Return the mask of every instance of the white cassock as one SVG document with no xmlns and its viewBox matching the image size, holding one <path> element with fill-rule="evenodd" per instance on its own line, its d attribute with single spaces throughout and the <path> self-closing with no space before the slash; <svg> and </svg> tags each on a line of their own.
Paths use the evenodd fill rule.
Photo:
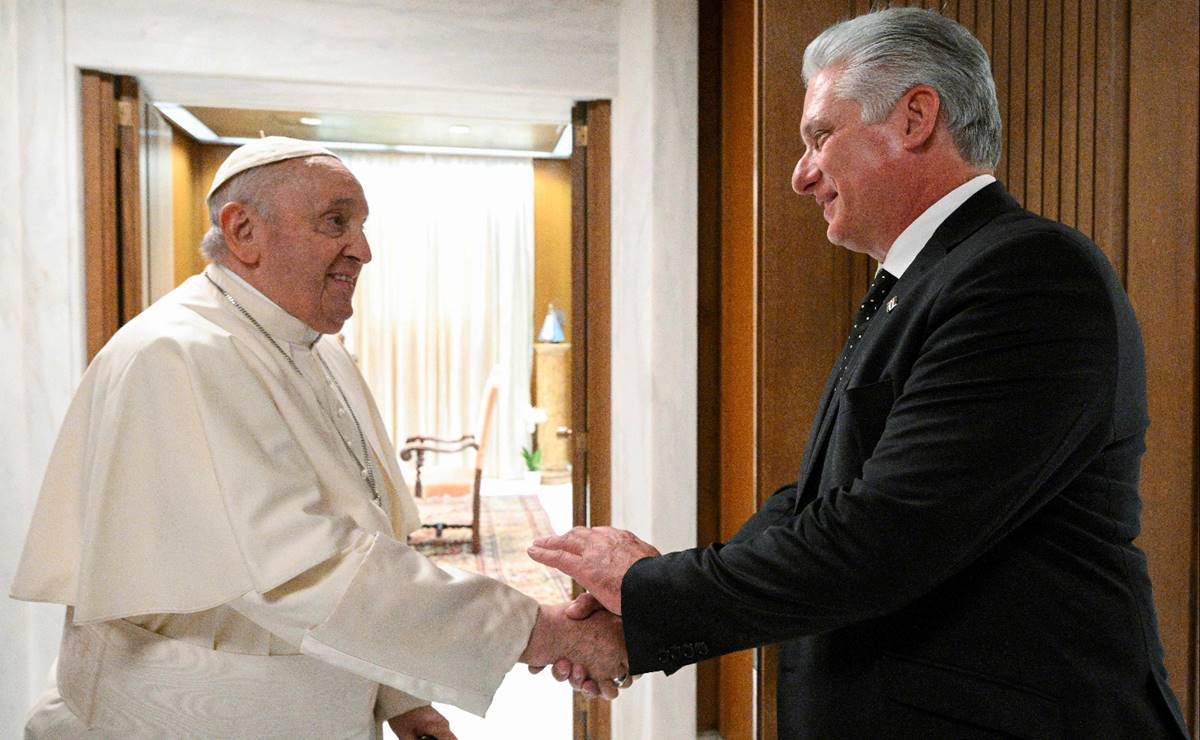
<svg viewBox="0 0 1200 740">
<path fill-rule="evenodd" d="M 68 605 L 55 687 L 33 713 L 27 733 L 42 737 L 373 737 L 383 720 L 432 701 L 451 703 L 482 716 L 499 684 L 525 647 L 536 616 L 537 602 L 494 580 L 437 566 L 404 544 L 418 519 L 373 399 L 352 361 L 336 339 L 319 335 L 220 265 L 205 271 L 274 337 L 278 349 L 202 275 L 194 276 L 123 327 L 94 359 L 74 397 L 50 461 L 11 594 L 19 599 Z M 371 500 L 356 419 L 369 447 L 382 505 Z"/>
</svg>

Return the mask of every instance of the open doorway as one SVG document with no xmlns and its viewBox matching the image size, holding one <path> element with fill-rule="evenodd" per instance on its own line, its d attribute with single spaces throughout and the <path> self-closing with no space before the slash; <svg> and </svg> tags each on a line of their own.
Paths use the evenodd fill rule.
<svg viewBox="0 0 1200 740">
<path fill-rule="evenodd" d="M 437 525 L 420 529 L 410 540 L 436 561 L 499 578 L 545 602 L 570 598 L 570 581 L 526 559 L 523 548 L 534 537 L 567 529 L 574 523 L 607 522 L 607 498 L 600 516 L 589 514 L 587 469 L 574 461 L 587 451 L 584 424 L 572 424 L 582 402 L 572 385 L 589 376 L 572 356 L 572 333 L 588 345 L 582 314 L 588 304 L 572 286 L 587 277 L 572 260 L 572 163 L 555 156 L 553 147 L 572 140 L 567 121 L 558 126 L 546 156 L 515 156 L 496 147 L 397 144 L 353 139 L 346 130 L 384 127 L 386 116 L 373 116 L 366 126 L 347 113 L 246 111 L 190 110 L 213 137 L 161 122 L 160 108 L 139 93 L 134 79 L 87 73 L 84 102 L 116 105 L 119 138 L 133 138 L 119 146 L 115 169 L 85 165 L 98 184 L 116 179 L 117 188 L 96 190 L 86 220 L 117 232 L 88 246 L 102 270 L 89 270 L 89 295 L 97 295 L 95 345 L 164 292 L 204 268 L 196 248 L 209 220 L 203 200 L 214 172 L 241 136 L 220 136 L 212 129 L 224 125 L 327 141 L 362 181 L 381 231 L 371 237 L 381 280 L 360 283 L 354 320 L 343 337 L 371 385 L 399 451 L 409 437 L 427 434 L 442 441 L 472 435 L 476 447 L 429 455 L 424 488 L 432 494 L 435 467 L 469 467 L 482 444 L 481 422 L 491 425 L 488 463 L 476 474 L 475 505 L 422 495 L 422 522 L 436 525 L 472 522 L 465 532 Z M 594 721 L 589 733 L 586 701 L 573 712 L 570 690 L 545 675 L 532 677 L 521 666 L 505 681 L 485 722 L 443 707 L 460 738 L 518 735 L 551 739 L 574 736 L 603 737 Z M 450 209 L 412 208 L 410 200 L 429 193 L 440 179 L 458 196 Z M 383 312 L 399 296 L 412 296 L 420 286 L 455 286 L 454 296 L 430 290 L 408 308 L 434 306 L 446 310 Z M 463 202 L 468 189 L 484 196 L 491 193 L 513 203 L 506 216 Z M 498 366 L 502 396 L 485 415 L 487 387 Z M 398 356 L 439 357 L 433 368 L 416 363 L 402 372 Z M 492 246 L 448 254 L 474 233 Z M 462 136 L 463 122 L 426 122 L 422 125 Z M 96 152 L 111 151 L 110 141 L 97 132 Z M 468 211 L 475 213 L 476 231 L 464 231 Z M 410 487 L 416 488 L 415 460 L 409 459 Z M 131 89 L 137 97 L 130 109 L 122 95 Z M 415 315 L 426 319 L 420 326 L 402 326 Z M 441 265 L 417 257 L 441 254 Z M 113 120 L 103 111 L 96 120 Z"/>
</svg>

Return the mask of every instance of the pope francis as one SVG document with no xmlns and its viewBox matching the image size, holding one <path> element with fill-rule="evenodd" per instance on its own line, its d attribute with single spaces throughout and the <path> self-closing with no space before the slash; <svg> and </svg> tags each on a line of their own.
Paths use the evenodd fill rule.
<svg viewBox="0 0 1200 740">
<path fill-rule="evenodd" d="M 604 611 L 584 620 L 567 619 L 565 605 L 542 606 L 497 581 L 436 566 L 404 544 L 418 520 L 374 401 L 349 356 L 331 335 L 350 317 L 356 278 L 372 254 L 361 229 L 369 210 L 360 185 L 334 154 L 308 142 L 269 136 L 235 150 L 216 173 L 208 200 L 212 226 L 201 247 L 210 265 L 121 328 L 92 361 L 73 400 L 54 448 L 12 589 L 14 598 L 67 605 L 55 680 L 30 714 L 26 737 L 271 737 L 374 738 L 387 720 L 400 738 L 454 736 L 429 701 L 449 702 L 482 716 L 505 673 L 519 660 L 536 667 L 564 659 L 586 665 L 610 698 L 626 672 L 620 621 Z"/>
</svg>

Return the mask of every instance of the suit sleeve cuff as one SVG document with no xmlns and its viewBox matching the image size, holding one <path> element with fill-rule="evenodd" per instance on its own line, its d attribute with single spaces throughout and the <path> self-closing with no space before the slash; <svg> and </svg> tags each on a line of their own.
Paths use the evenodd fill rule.
<svg viewBox="0 0 1200 740">
<path fill-rule="evenodd" d="M 664 567 L 671 555 L 644 558 L 634 563 L 622 581 L 622 616 L 625 639 L 631 674 L 636 675 L 657 671 L 670 675 L 684 666 L 711 656 L 711 648 L 706 640 L 684 641 L 675 640 L 676 635 L 669 634 L 664 617 L 673 607 L 663 602 L 660 595 L 670 593 L 670 589 L 657 582 L 668 573 Z"/>
</svg>

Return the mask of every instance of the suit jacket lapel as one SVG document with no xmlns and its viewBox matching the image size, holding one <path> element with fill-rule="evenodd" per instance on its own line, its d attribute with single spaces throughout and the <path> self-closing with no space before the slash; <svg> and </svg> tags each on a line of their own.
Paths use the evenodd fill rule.
<svg viewBox="0 0 1200 740">
<path fill-rule="evenodd" d="M 1003 213 L 1021 208 L 998 180 L 983 188 L 952 213 L 938 228 L 888 295 L 902 297 L 907 287 L 913 285 L 918 281 L 958 244 Z M 827 381 L 803 456 L 798 481 L 797 509 L 807 503 L 804 493 L 814 473 L 819 474 L 814 463 L 822 457 L 838 412 L 840 394 L 835 393 L 837 373 L 835 366 Z"/>
</svg>

